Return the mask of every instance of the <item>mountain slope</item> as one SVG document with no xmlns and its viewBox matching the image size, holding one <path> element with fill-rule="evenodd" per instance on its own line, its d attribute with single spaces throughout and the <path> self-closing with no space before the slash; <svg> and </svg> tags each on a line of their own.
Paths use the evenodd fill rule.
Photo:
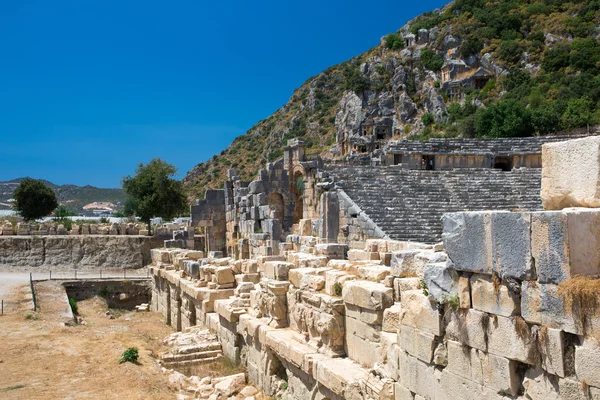
<svg viewBox="0 0 600 400">
<path fill-rule="evenodd" d="M 88 185 L 84 186 L 70 185 L 57 185 L 48 181 L 42 180 L 46 185 L 54 190 L 57 196 L 59 203 L 65 205 L 68 210 L 79 214 L 83 211 L 82 207 L 87 204 L 94 202 L 124 202 L 126 198 L 125 194 L 121 189 L 99 188 Z M 6 205 L 8 200 L 12 198 L 12 194 L 24 177 L 10 181 L 0 182 L 0 209 L 9 209 L 10 207 Z"/>
<path fill-rule="evenodd" d="M 221 188 L 228 168 L 239 168 L 242 179 L 250 179 L 266 161 L 273 161 L 282 155 L 282 148 L 288 139 L 298 137 L 305 140 L 308 155 L 321 154 L 334 157 L 341 154 L 341 143 L 359 135 L 362 126 L 383 125 L 390 128 L 393 136 L 420 139 L 431 137 L 487 137 L 528 136 L 588 126 L 600 122 L 600 0 L 569 1 L 549 0 L 517 1 L 457 0 L 442 9 L 421 15 L 394 33 L 382 38 L 377 46 L 351 60 L 331 67 L 306 82 L 296 90 L 286 105 L 239 137 L 222 153 L 195 167 L 183 178 L 191 199 L 200 197 L 207 188 Z"/>
</svg>

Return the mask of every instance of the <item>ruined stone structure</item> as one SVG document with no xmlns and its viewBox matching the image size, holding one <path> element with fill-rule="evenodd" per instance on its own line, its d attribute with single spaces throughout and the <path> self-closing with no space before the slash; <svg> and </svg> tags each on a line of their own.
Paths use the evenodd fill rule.
<svg viewBox="0 0 600 400">
<path fill-rule="evenodd" d="M 210 328 L 221 345 L 214 352 L 246 367 L 248 378 L 266 393 L 294 399 L 600 399 L 600 251 L 600 210 L 595 208 L 562 208 L 566 205 L 595 206 L 600 199 L 600 181 L 597 175 L 600 140 L 594 137 L 543 146 L 542 199 L 553 211 L 504 210 L 482 211 L 453 210 L 443 215 L 442 243 L 430 244 L 389 239 L 339 240 L 349 218 L 361 222 L 355 227 L 376 236 L 382 230 L 363 212 L 345 190 L 336 190 L 330 176 L 334 171 L 295 157 L 300 148 L 298 141 L 287 149 L 285 161 L 268 165 L 255 182 L 244 183 L 232 177 L 227 212 L 226 242 L 229 258 L 185 249 L 152 249 L 153 310 L 164 313 L 166 322 L 179 330 L 200 324 Z M 297 220 L 291 200 L 295 192 L 288 174 L 296 168 L 319 201 L 303 202 L 302 217 Z M 483 177 L 516 173 L 487 169 L 486 176 L 479 169 L 467 171 L 479 179 L 481 192 L 487 189 Z M 284 195 L 283 207 L 268 202 L 268 192 Z M 398 168 L 403 174 L 449 174 L 449 171 L 414 171 Z M 477 188 L 475 183 L 466 185 L 465 196 Z M 458 184 L 445 189 L 457 196 Z M 214 346 L 215 336 L 211 336 L 206 346 Z M 348 169 L 347 180 L 358 172 Z M 399 226 L 409 215 L 399 215 Z M 464 201 L 465 209 L 477 203 Z M 540 184 L 539 174 L 530 184 Z M 578 179 L 565 179 L 570 174 L 578 175 Z M 255 232 L 258 223 L 264 232 Z M 576 170 L 590 171 L 580 176 Z"/>
<path fill-rule="evenodd" d="M 162 247 L 164 240 L 145 236 L 83 235 L 77 236 L 33 236 L 0 236 L 0 265 L 3 270 L 23 271 L 26 267 L 28 272 L 57 271 L 73 270 L 74 266 L 83 271 L 115 270 L 130 269 L 140 269 L 151 262 L 150 253 L 151 248 Z"/>
</svg>

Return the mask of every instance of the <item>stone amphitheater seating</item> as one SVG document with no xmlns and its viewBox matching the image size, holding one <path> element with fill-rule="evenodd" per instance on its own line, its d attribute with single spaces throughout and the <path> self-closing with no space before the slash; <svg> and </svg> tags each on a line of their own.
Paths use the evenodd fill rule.
<svg viewBox="0 0 600 400">
<path fill-rule="evenodd" d="M 377 167 L 369 166 L 343 166 L 327 167 L 327 172 L 334 178 L 338 187 L 342 188 L 353 201 L 392 239 L 430 243 L 440 241 L 442 230 L 441 217 L 443 213 L 457 211 L 500 210 L 541 210 L 540 189 L 541 169 L 517 169 L 507 172 L 491 169 L 471 169 L 440 171 L 407 170 L 392 166 Z"/>
</svg>

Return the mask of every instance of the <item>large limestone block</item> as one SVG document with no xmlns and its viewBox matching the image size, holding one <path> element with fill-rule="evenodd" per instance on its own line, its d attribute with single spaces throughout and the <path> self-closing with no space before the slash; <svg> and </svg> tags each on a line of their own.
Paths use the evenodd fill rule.
<svg viewBox="0 0 600 400">
<path fill-rule="evenodd" d="M 394 333 L 398 332 L 399 322 L 402 309 L 400 303 L 395 303 L 393 306 L 384 310 L 383 315 L 382 329 L 386 332 Z"/>
<path fill-rule="evenodd" d="M 544 144 L 542 148 L 542 177 L 541 198 L 545 210 L 557 210 L 569 207 L 600 207 L 600 137 L 595 136 L 586 138 L 571 140 L 563 142 Z"/>
<path fill-rule="evenodd" d="M 448 370 L 455 374 L 501 393 L 505 393 L 511 395 L 515 395 L 519 392 L 520 384 L 518 366 L 519 364 L 515 361 L 483 352 L 483 351 L 467 347 L 455 341 L 447 341 L 448 357 Z"/>
<path fill-rule="evenodd" d="M 550 374 L 556 375 L 565 378 L 565 345 L 564 332 L 561 330 L 544 327 L 542 327 L 539 336 L 539 345 L 542 361 L 542 368 Z"/>
<path fill-rule="evenodd" d="M 532 255 L 534 259 L 539 283 L 553 283 L 557 284 L 570 277 L 570 265 L 568 233 L 567 215 L 561 211 L 552 211 L 550 212 L 536 212 L 531 214 L 531 247 Z"/>
<path fill-rule="evenodd" d="M 535 279 L 535 272 L 532 261 L 530 242 L 530 236 L 531 230 L 529 213 L 517 213 L 495 212 L 491 214 L 492 250 L 492 267 L 494 272 L 503 279 L 509 277 L 521 280 L 526 280 Z"/>
<path fill-rule="evenodd" d="M 600 387 L 600 341 L 597 340 L 591 337 L 586 337 L 581 345 L 577 345 L 575 348 L 575 369 L 578 380 L 586 383 L 591 386 Z"/>
<path fill-rule="evenodd" d="M 368 266 L 358 267 L 359 278 L 362 279 L 374 282 L 380 282 L 386 278 L 390 273 L 390 267 L 379 265 L 372 265 Z"/>
<path fill-rule="evenodd" d="M 403 325 L 399 326 L 398 342 L 402 348 L 409 354 L 429 364 L 432 362 L 435 349 L 437 345 L 438 341 L 435 335 L 425 332 L 419 330 L 409 326 Z"/>
<path fill-rule="evenodd" d="M 381 325 L 372 325 L 364 322 L 357 319 L 346 316 L 345 323 L 346 334 L 357 336 L 367 341 L 376 343 L 380 341 L 381 333 Z"/>
<path fill-rule="evenodd" d="M 442 252 L 435 252 L 431 250 L 418 250 L 407 250 L 395 251 L 391 253 L 391 258 L 390 263 L 392 275 L 402 278 L 418 277 L 419 278 L 423 277 L 424 272 L 423 269 L 426 264 L 442 262 L 446 261 L 447 255 Z"/>
<path fill-rule="evenodd" d="M 497 400 L 504 399 L 507 397 L 497 394 L 494 390 L 478 384 L 475 382 L 457 375 L 445 369 L 441 373 L 438 386 L 440 387 L 436 392 L 436 396 L 428 398 L 439 400 L 453 400 L 457 399 L 464 400 Z"/>
<path fill-rule="evenodd" d="M 264 263 L 262 267 L 263 273 L 265 278 L 272 279 L 282 281 L 288 280 L 290 268 L 291 269 L 295 268 L 295 265 L 292 263 L 276 261 L 269 261 Z"/>
<path fill-rule="evenodd" d="M 428 298 L 421 290 L 403 291 L 401 298 L 401 309 L 400 324 L 409 326 L 437 336 L 442 336 L 442 330 L 441 315 L 436 305 L 432 304 Z"/>
<path fill-rule="evenodd" d="M 412 356 L 405 352 L 400 352 L 399 357 L 399 384 L 420 396 L 422 396 L 427 399 L 437 399 L 441 391 L 438 378 L 434 366 L 428 364 Z"/>
<path fill-rule="evenodd" d="M 536 340 L 528 324 L 520 317 L 516 317 L 508 318 L 500 316 L 494 316 L 494 318 L 490 318 L 488 322 L 487 334 L 488 342 L 488 351 L 493 354 L 522 362 L 527 364 L 536 365 L 539 360 Z"/>
<path fill-rule="evenodd" d="M 385 287 L 383 284 L 365 281 L 352 281 L 345 283 L 342 293 L 344 302 L 349 303 L 364 308 L 372 310 L 382 310 L 389 307 L 393 304 L 393 289 Z"/>
<path fill-rule="evenodd" d="M 532 250 L 539 276 L 539 283 L 553 283 L 558 284 L 572 276 L 581 275 L 600 275 L 600 254 L 597 250 L 600 246 L 600 210 L 577 208 L 572 208 L 557 212 L 542 212 L 532 214 Z"/>
<path fill-rule="evenodd" d="M 508 286 L 499 283 L 496 288 L 489 275 L 474 274 L 470 279 L 472 307 L 478 310 L 507 317 L 520 314 L 520 297 L 506 287 Z"/>
<path fill-rule="evenodd" d="M 358 364 L 346 358 L 339 358 L 337 359 L 325 359 L 316 361 L 315 377 L 318 382 L 343 398 L 351 392 L 353 386 L 361 385 L 361 381 L 366 381 L 369 373 Z"/>
<path fill-rule="evenodd" d="M 443 232 L 442 237 L 446 251 L 456 270 L 460 271 L 484 273 L 487 274 L 492 274 L 492 243 L 491 220 L 491 212 L 486 211 L 482 212 L 461 212 L 444 214 L 442 218 L 443 226 Z"/>
<path fill-rule="evenodd" d="M 545 325 L 551 328 L 560 329 L 578 335 L 588 334 L 596 332 L 600 332 L 600 317 L 592 315 L 575 307 L 566 307 L 565 300 L 558 293 L 558 286 L 551 284 L 537 284 L 534 282 L 523 282 L 521 293 L 521 313 L 523 317 L 527 322 Z"/>
<path fill-rule="evenodd" d="M 483 351 L 487 351 L 487 330 L 489 318 L 489 314 L 472 309 L 460 309 L 456 311 L 451 311 L 448 315 L 448 322 L 446 326 L 446 338 L 457 341 L 469 346 Z"/>
</svg>

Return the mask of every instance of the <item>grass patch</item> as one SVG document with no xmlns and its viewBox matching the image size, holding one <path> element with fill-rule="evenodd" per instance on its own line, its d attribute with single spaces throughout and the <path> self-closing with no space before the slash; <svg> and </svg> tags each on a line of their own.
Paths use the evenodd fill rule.
<svg viewBox="0 0 600 400">
<path fill-rule="evenodd" d="M 558 289 L 558 293 L 564 300 L 564 305 L 566 309 L 577 310 L 583 315 L 596 316 L 600 314 L 600 279 L 596 276 L 575 276 L 559 284 Z"/>
<path fill-rule="evenodd" d="M 123 355 L 119 361 L 119 363 L 131 362 L 132 363 L 137 363 L 139 355 L 138 349 L 135 347 L 131 347 L 124 351 Z"/>
<path fill-rule="evenodd" d="M 75 316 L 78 312 L 78 306 L 76 302 L 73 298 L 69 298 L 69 304 L 72 311 Z"/>
<path fill-rule="evenodd" d="M 0 388 L 0 392 L 8 392 L 13 390 L 17 390 L 20 389 L 25 388 L 25 386 L 24 384 L 21 384 L 17 385 L 11 386 L 1 389 Z"/>
</svg>

